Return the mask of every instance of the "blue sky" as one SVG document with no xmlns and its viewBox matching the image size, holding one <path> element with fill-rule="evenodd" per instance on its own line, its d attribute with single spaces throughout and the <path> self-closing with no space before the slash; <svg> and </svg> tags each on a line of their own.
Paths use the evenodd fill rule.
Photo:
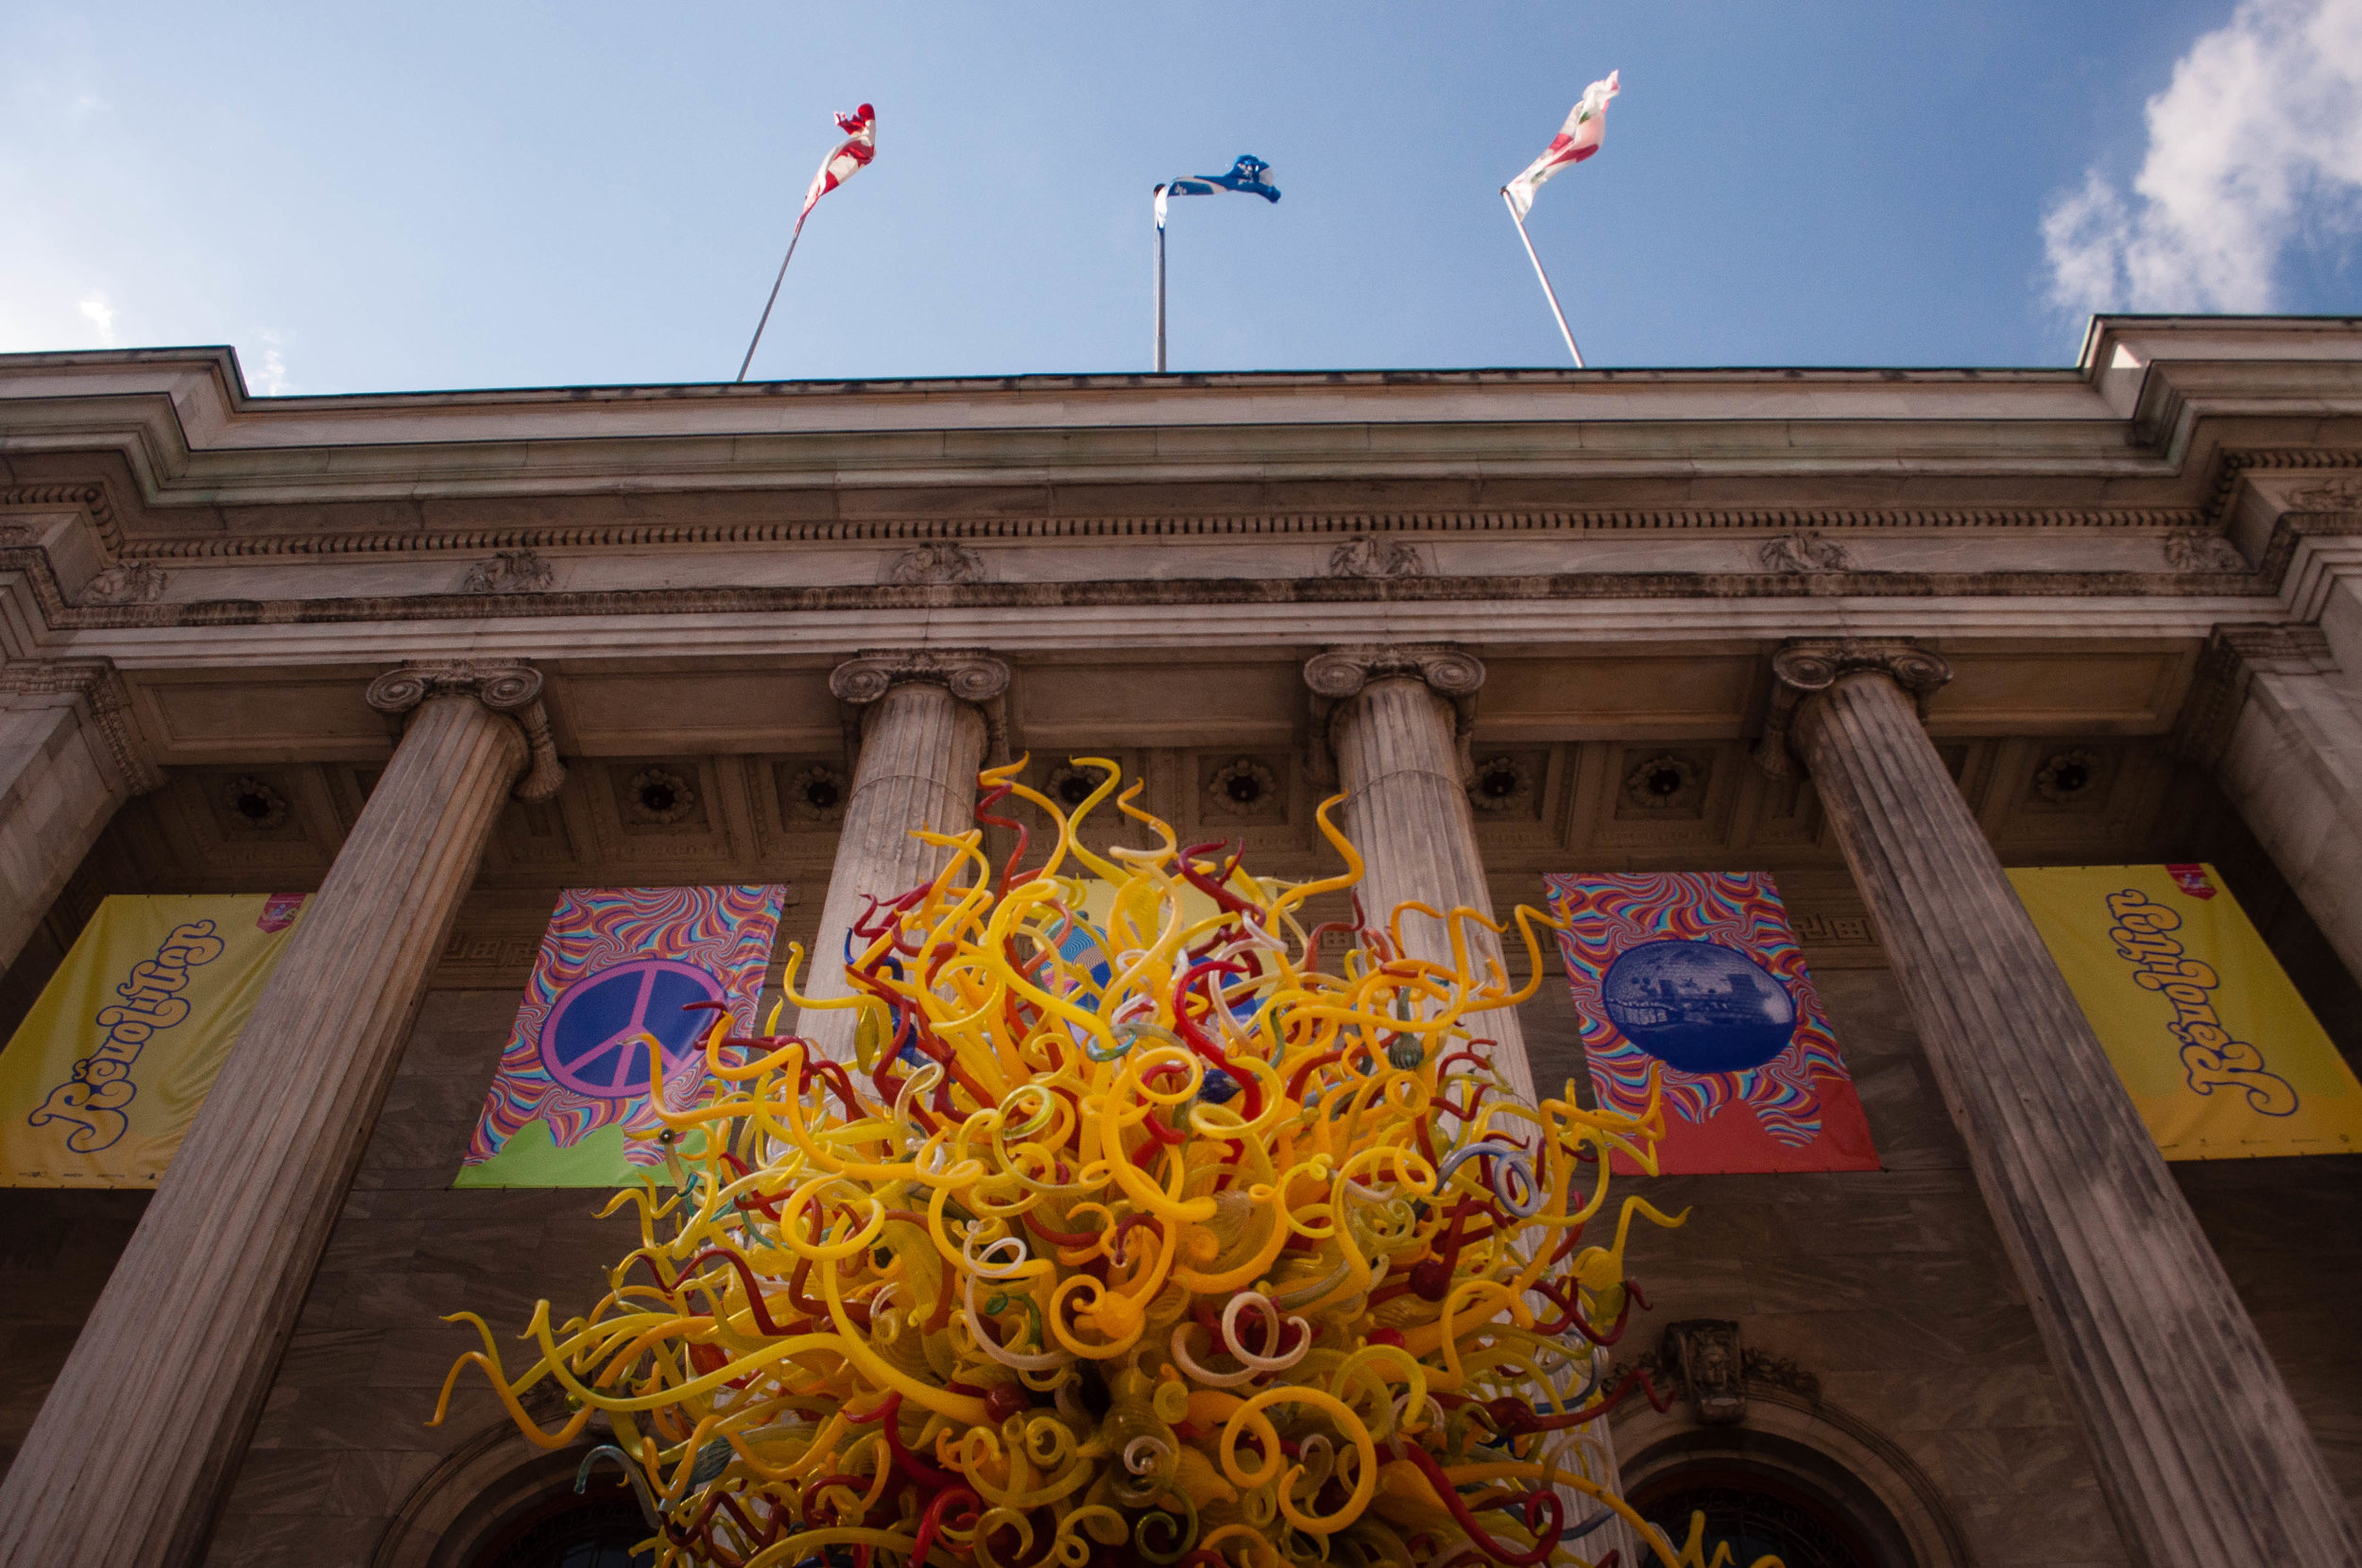
<svg viewBox="0 0 2362 1568">
<path fill-rule="evenodd" d="M 19 0 L 0 12 L 0 349 L 232 342 L 258 389 L 307 393 L 462 386 L 727 380 L 736 368 L 810 175 L 835 137 L 830 111 L 871 100 L 880 113 L 878 162 L 816 210 L 754 370 L 756 379 L 1144 370 L 1150 350 L 1150 185 L 1252 152 L 1272 162 L 1281 203 L 1226 196 L 1177 203 L 1171 238 L 1174 369 L 1558 365 L 1565 354 L 1496 191 L 1545 145 L 1588 80 L 1622 69 L 1603 154 L 1545 189 L 1530 225 L 1595 366 L 2067 364 L 2090 307 L 2358 310 L 2353 195 L 2362 188 L 2362 0 L 1792 1 L 1532 4 L 462 6 L 200 8 Z"/>
</svg>

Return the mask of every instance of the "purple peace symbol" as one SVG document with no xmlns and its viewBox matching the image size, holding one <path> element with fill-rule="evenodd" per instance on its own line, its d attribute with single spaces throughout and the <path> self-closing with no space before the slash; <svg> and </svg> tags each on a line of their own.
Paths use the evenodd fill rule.
<svg viewBox="0 0 2362 1568">
<path fill-rule="evenodd" d="M 690 1003 L 723 1000 L 723 986 L 709 971 L 676 960 L 645 959 L 621 963 L 582 977 L 563 990 L 543 1021 L 537 1045 L 540 1060 L 555 1080 L 575 1092 L 597 1099 L 618 1099 L 644 1096 L 650 1086 L 646 1034 L 660 1042 L 668 1069 L 711 1027 L 710 1012 L 682 1010 Z"/>
</svg>

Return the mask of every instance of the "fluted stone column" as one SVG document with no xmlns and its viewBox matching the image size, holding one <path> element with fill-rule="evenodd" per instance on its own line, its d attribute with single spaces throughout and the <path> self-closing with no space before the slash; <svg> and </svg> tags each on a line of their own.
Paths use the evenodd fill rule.
<svg viewBox="0 0 2362 1568">
<path fill-rule="evenodd" d="M 1315 696 L 1315 724 L 1324 728 L 1341 786 L 1349 794 L 1339 822 L 1365 860 L 1365 875 L 1357 892 L 1370 924 L 1382 929 L 1397 905 L 1415 900 L 1446 912 L 1460 906 L 1495 915 L 1466 793 L 1468 731 L 1485 672 L 1481 661 L 1463 650 L 1430 645 L 1354 647 L 1326 650 L 1307 662 L 1304 674 Z M 1530 1100 L 1535 1088 L 1519 1022 L 1513 1009 L 1470 1016 L 1470 1028 L 1498 1041 L 1495 1062 Z M 1444 922 L 1413 914 L 1402 923 L 1406 955 L 1449 967 L 1454 960 Z M 1500 943 L 1479 929 L 1470 952 L 1473 964 L 1501 958 Z"/>
<path fill-rule="evenodd" d="M 411 713 L 406 732 L 281 960 L 0 1488 L 0 1563 L 9 1568 L 178 1568 L 197 1559 L 221 1493 L 239 1461 L 438 954 L 502 806 L 534 752 L 533 789 L 553 791 L 563 777 L 547 747 L 536 672 L 520 665 L 408 667 L 379 678 L 368 695 L 382 710 Z"/>
<path fill-rule="evenodd" d="M 162 777 L 135 745 L 120 678 L 104 659 L 17 663 L 0 666 L 0 970 L 11 964 L 123 800 L 157 786 Z"/>
<path fill-rule="evenodd" d="M 1356 891 L 1368 922 L 1382 929 L 1398 905 L 1414 900 L 1446 912 L 1461 906 L 1496 916 L 1465 789 L 1470 771 L 1469 734 L 1485 672 L 1481 660 L 1463 649 L 1432 645 L 1367 645 L 1326 650 L 1308 661 L 1304 675 L 1314 695 L 1315 746 L 1326 745 L 1347 797 L 1339 823 L 1364 861 L 1364 876 Z M 1494 1063 L 1522 1099 L 1535 1101 L 1535 1084 L 1518 1016 L 1507 1007 L 1467 1017 L 1472 1035 L 1495 1039 Z M 1405 956 L 1451 967 L 1454 958 L 1445 923 L 1412 913 L 1401 923 Z M 1583 1543 L 1587 1556 L 1618 1550 L 1624 1563 L 1642 1561 L 1627 1525 L 1613 1520 Z M 1583 1435 L 1597 1445 L 1604 1484 L 1620 1488 L 1613 1437 L 1604 1420 L 1592 1423 Z M 1499 940 L 1479 927 L 1469 932 L 1469 962 L 1478 968 L 1502 957 Z M 1563 1488 L 1569 1521 L 1589 1517 L 1597 1506 Z"/>
<path fill-rule="evenodd" d="M 955 835 L 974 827 L 979 775 L 1001 722 L 1001 703 L 1010 679 L 1006 664 L 985 654 L 959 651 L 913 650 L 864 653 L 831 673 L 830 690 L 856 714 L 847 730 L 858 738 L 852 779 L 814 948 L 797 988 L 819 999 L 849 995 L 844 973 L 848 931 L 873 899 L 890 899 L 940 874 L 950 852 L 913 837 L 915 827 Z M 822 1056 L 851 1063 L 855 1016 L 850 1011 L 805 1008 L 795 1025 Z"/>
<path fill-rule="evenodd" d="M 1920 723 L 1917 700 L 1950 677 L 1943 660 L 1908 645 L 1792 645 L 1774 658 L 1782 701 L 1773 720 L 1809 772 L 1915 1017 L 1923 1043 L 2055 1366 L 2075 1403 L 2120 1530 L 2148 1568 L 2218 1568 L 2227 1563 L 2292 1563 L 2346 1568 L 2362 1561 L 2355 1526 L 2283 1381 L 2085 1019 Z"/>
</svg>

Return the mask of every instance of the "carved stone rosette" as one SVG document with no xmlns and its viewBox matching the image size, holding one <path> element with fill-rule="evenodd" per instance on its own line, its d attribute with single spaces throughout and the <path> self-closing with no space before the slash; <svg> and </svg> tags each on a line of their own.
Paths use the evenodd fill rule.
<svg viewBox="0 0 2362 1568">
<path fill-rule="evenodd" d="M 397 717 L 407 714 L 430 698 L 448 695 L 472 696 L 492 711 L 513 717 L 525 737 L 530 752 L 530 767 L 513 788 L 515 798 L 531 804 L 554 797 L 566 780 L 566 770 L 556 750 L 542 697 L 543 678 L 539 671 L 522 662 L 445 661 L 405 664 L 380 674 L 368 689 L 365 698 L 373 708 Z"/>
<path fill-rule="evenodd" d="M 1797 639 L 1785 644 L 1772 657 L 1773 695 L 1763 736 L 1754 753 L 1759 768 L 1773 777 L 1789 777 L 1799 770 L 1791 743 L 1794 722 L 1801 704 L 1849 675 L 1867 673 L 1884 674 L 1912 697 L 1924 720 L 1928 696 L 1953 678 L 1953 670 L 1941 656 L 1908 640 Z"/>
<path fill-rule="evenodd" d="M 1385 677 L 1417 677 L 1454 709 L 1454 740 L 1463 784 L 1473 780 L 1475 769 L 1470 748 L 1479 694 L 1485 678 L 1484 665 L 1472 652 L 1447 644 L 1372 644 L 1331 647 L 1308 660 L 1303 675 L 1311 691 L 1310 762 L 1314 777 L 1325 783 L 1335 780 L 1332 725 L 1339 708 L 1371 684 Z"/>
<path fill-rule="evenodd" d="M 913 681 L 944 687 L 952 696 L 976 707 L 985 722 L 988 761 L 997 764 L 1007 759 L 1008 744 L 1005 697 L 1011 674 L 1004 661 L 978 649 L 916 649 L 862 651 L 834 669 L 830 677 L 830 691 L 844 707 L 847 767 L 857 766 L 861 741 L 859 709 L 881 700 L 893 687 Z"/>
</svg>

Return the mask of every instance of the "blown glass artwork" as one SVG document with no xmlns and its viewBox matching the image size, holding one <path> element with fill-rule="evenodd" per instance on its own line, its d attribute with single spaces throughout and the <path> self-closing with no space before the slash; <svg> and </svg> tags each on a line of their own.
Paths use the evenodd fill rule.
<svg viewBox="0 0 2362 1568">
<path fill-rule="evenodd" d="M 944 872 L 857 923 L 850 998 L 809 1003 L 786 984 L 791 1002 L 858 1009 L 856 1064 L 816 1060 L 796 1036 L 735 1036 L 723 1016 L 705 1040 L 710 1098 L 687 1111 L 659 1106 L 673 1190 L 625 1190 L 641 1236 L 589 1315 L 556 1325 L 543 1301 L 525 1333 L 539 1358 L 512 1378 L 488 1324 L 466 1312 L 484 1343 L 454 1365 L 436 1421 L 467 1366 L 481 1368 L 527 1438 L 555 1450 L 603 1417 L 613 1435 L 584 1465 L 618 1464 L 642 1501 L 659 1564 L 1078 1568 L 1136 1562 L 1193 1568 L 1585 1563 L 1599 1527 L 1621 1516 L 1652 1559 L 1705 1561 L 1698 1530 L 1681 1554 L 1608 1490 L 1589 1427 L 1642 1379 L 1606 1386 L 1604 1355 L 1640 1298 L 1621 1261 L 1633 1219 L 1679 1224 L 1635 1198 L 1607 1209 L 1611 1150 L 1650 1170 L 1663 1115 L 1518 1101 L 1490 1060 L 1482 1015 L 1520 1002 L 1547 972 L 1532 909 L 1515 912 L 1534 980 L 1518 989 L 1471 938 L 1483 915 L 1406 904 L 1385 923 L 1305 924 L 1307 902 L 1350 889 L 1361 862 L 1323 805 L 1317 820 L 1346 872 L 1300 884 L 1253 877 L 1217 844 L 1186 848 L 1125 790 L 1116 805 L 1160 846 L 1092 852 L 1077 827 L 1117 789 L 1115 765 L 1079 758 L 1106 776 L 1070 815 L 1003 768 L 985 773 L 982 823 L 1016 829 L 1018 849 L 996 878 L 978 831 L 923 837 L 950 854 Z M 1057 827 L 1045 865 L 1026 871 L 1027 833 L 990 810 L 1015 793 Z M 1402 956 L 1405 920 L 1438 921 L 1450 935 L 1450 966 Z M 547 1380 L 563 1390 L 571 1417 L 544 1430 L 520 1398 Z"/>
</svg>

